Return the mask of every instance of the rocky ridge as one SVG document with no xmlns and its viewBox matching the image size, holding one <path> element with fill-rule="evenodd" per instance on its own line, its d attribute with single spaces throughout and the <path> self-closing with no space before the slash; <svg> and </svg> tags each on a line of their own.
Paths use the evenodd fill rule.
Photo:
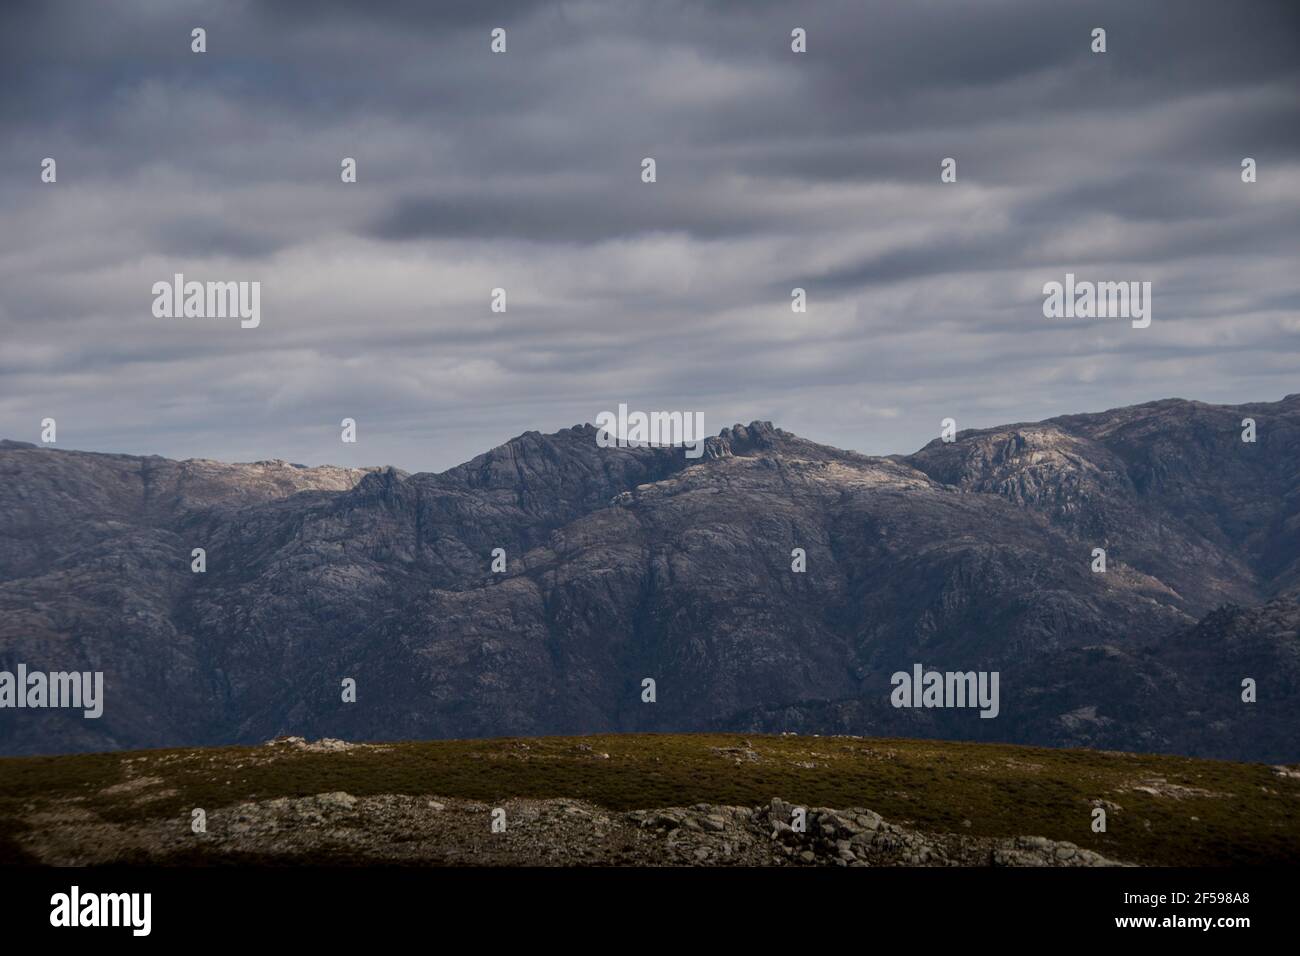
<svg viewBox="0 0 1300 956">
<path fill-rule="evenodd" d="M 516 799 L 503 802 L 506 830 L 494 834 L 489 828 L 493 805 L 445 796 L 388 794 L 358 797 L 339 790 L 304 797 L 249 801 L 208 813 L 205 833 L 192 834 L 184 822 L 109 823 L 69 809 L 24 842 L 26 852 L 43 864 L 86 866 L 119 862 L 168 863 L 255 860 L 280 864 L 336 862 L 442 865 L 882 866 L 1108 866 L 1116 863 L 1077 845 L 1034 836 L 1000 839 L 923 832 L 888 822 L 866 808 L 806 808 L 806 831 L 791 828 L 795 807 L 779 798 L 756 808 L 704 804 L 617 813 L 577 799 Z"/>
<path fill-rule="evenodd" d="M 816 444 L 761 421 L 722 430 L 698 461 L 666 448 L 598 448 L 592 426 L 523 435 L 443 474 L 299 467 L 282 462 L 229 465 L 0 445 L 0 667 L 103 670 L 108 704 L 99 721 L 39 711 L 0 714 L 0 754 L 253 742 L 282 734 L 369 740 L 708 729 L 944 737 L 1292 761 L 1300 751 L 1300 394 L 1277 402 L 1228 407 L 1176 400 L 970 432 L 903 457 L 875 458 Z M 900 710 L 889 706 L 890 675 L 919 662 L 929 669 L 1000 671 L 1004 698 L 996 721 L 955 709 Z M 1242 418 L 1258 421 L 1258 442 L 1240 441 Z M 342 679 L 357 681 L 357 704 L 340 702 Z M 1259 682 L 1258 701 L 1242 705 L 1241 681 Z M 206 549 L 207 572 L 191 573 L 192 548 Z M 653 707 L 640 700 L 645 677 L 658 684 Z M 1106 573 L 1090 571 L 1096 547 L 1107 549 Z M 507 553 L 506 573 L 491 572 L 495 549 Z M 806 554 L 807 572 L 791 571 L 794 548 Z"/>
</svg>

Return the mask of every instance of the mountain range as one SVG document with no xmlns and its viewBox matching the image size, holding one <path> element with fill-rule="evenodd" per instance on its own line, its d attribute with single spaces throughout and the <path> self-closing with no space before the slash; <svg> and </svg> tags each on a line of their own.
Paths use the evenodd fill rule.
<svg viewBox="0 0 1300 956">
<path fill-rule="evenodd" d="M 960 433 L 910 454 L 875 458 L 814 443 L 762 422 L 726 428 L 693 460 L 676 447 L 599 448 L 593 425 L 522 435 L 444 473 L 135 457 L 0 442 L 0 670 L 103 671 L 106 702 L 98 720 L 67 710 L 0 710 L 0 754 L 29 754 L 261 742 L 282 735 L 378 740 L 630 732 L 722 731 L 947 738 L 1273 761 L 1300 760 L 1300 393 L 1279 401 L 1225 407 L 1178 399 Z M 945 672 L 998 671 L 999 716 L 985 720 L 972 708 L 894 708 L 890 675 L 920 666 Z M 192 549 L 205 549 L 206 571 L 192 571 Z M 343 681 L 355 681 L 356 702 L 343 701 Z M 1255 420 L 1255 441 L 1243 441 L 1244 418 Z M 494 549 L 504 550 L 505 571 L 493 571 Z M 1245 679 L 1255 682 L 1255 701 L 1242 700 Z"/>
</svg>

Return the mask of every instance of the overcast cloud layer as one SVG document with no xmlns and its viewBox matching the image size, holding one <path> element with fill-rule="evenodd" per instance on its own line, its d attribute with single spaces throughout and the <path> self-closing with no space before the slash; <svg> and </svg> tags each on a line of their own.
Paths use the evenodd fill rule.
<svg viewBox="0 0 1300 956">
<path fill-rule="evenodd" d="M 57 418 L 59 447 L 234 460 L 269 459 L 442 470 L 526 430 L 555 431 L 618 407 L 702 411 L 709 431 L 758 418 L 829 444 L 880 454 L 912 451 L 937 435 L 942 417 L 972 428 L 1176 396 L 1215 402 L 1271 401 L 1300 390 L 1300 10 L 1294 2 L 731 2 L 136 2 L 6 4 L 0 17 L 0 436 L 36 442 L 42 417 Z M 1120 320 L 1044 319 L 1042 285 L 1069 272 L 1091 280 L 1151 280 L 1155 318 L 1146 330 Z M 189 279 L 261 281 L 262 324 L 153 317 L 151 285 L 179 271 Z M 340 183 L 341 157 L 358 159 L 358 184 Z M 341 418 L 358 420 L 359 444 L 339 442 Z M 489 53 L 489 30 L 508 30 L 508 53 Z M 507 288 L 509 312 L 489 312 L 490 289 Z M 940 184 L 940 160 L 957 158 L 959 182 Z M 1107 28 L 1109 53 L 1090 53 L 1090 30 Z M 808 314 L 790 312 L 793 286 L 808 289 Z M 192 27 L 207 28 L 208 53 L 190 53 Z M 808 30 L 808 54 L 790 52 L 791 28 Z M 658 183 L 639 182 L 644 156 L 657 159 Z M 40 161 L 57 159 L 58 183 L 40 183 Z M 1240 182 L 1244 156 L 1258 160 L 1258 183 Z"/>
</svg>

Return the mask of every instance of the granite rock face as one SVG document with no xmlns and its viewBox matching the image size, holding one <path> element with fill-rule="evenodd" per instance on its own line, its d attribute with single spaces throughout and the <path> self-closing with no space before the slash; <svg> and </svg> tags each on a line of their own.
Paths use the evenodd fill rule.
<svg viewBox="0 0 1300 956">
<path fill-rule="evenodd" d="M 734 730 L 951 737 L 1295 762 L 1300 750 L 1300 394 L 1278 402 L 1229 407 L 1176 400 L 966 433 L 908 456 L 869 457 L 816 444 L 761 422 L 724 429 L 694 461 L 675 448 L 599 448 L 590 424 L 545 436 L 532 431 L 443 474 L 136 458 L 0 443 L 0 669 L 103 670 L 106 707 L 97 721 L 64 711 L 0 710 L 0 754 L 256 742 L 280 735 L 366 740 L 632 731 Z M 1000 711 L 994 720 L 964 708 L 894 709 L 889 676 L 918 664 L 941 671 L 999 671 Z M 206 549 L 207 573 L 191 573 L 191 549 Z M 1241 442 L 1242 418 L 1257 420 L 1258 442 Z M 1257 681 L 1257 702 L 1241 702 L 1243 679 Z M 1096 547 L 1107 549 L 1106 573 L 1090 570 Z M 357 702 L 341 701 L 343 679 L 356 680 Z M 656 702 L 642 702 L 642 679 L 655 680 Z M 495 548 L 506 551 L 506 573 L 491 572 Z M 806 552 L 807 572 L 792 572 L 794 548 Z"/>
</svg>

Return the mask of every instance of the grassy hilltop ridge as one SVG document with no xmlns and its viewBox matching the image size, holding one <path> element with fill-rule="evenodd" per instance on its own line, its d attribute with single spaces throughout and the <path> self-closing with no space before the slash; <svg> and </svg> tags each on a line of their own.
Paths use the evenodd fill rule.
<svg viewBox="0 0 1300 956">
<path fill-rule="evenodd" d="M 292 738 L 259 747 L 145 751 L 0 759 L 0 861 L 7 863 L 74 862 L 230 862 L 211 840 L 190 834 L 190 811 L 202 807 L 210 818 L 248 820 L 246 804 L 281 807 L 290 801 L 328 794 L 344 802 L 390 795 L 448 798 L 488 808 L 514 801 L 563 799 L 611 814 L 704 804 L 752 808 L 779 798 L 806 807 L 867 808 L 892 823 L 920 831 L 974 838 L 1042 837 L 1074 844 L 1113 860 L 1150 865 L 1239 865 L 1300 862 L 1300 770 L 1168 756 L 919 740 L 741 735 L 635 735 L 377 743 L 307 742 Z M 1107 809 L 1107 833 L 1093 833 L 1090 825 L 1095 806 Z M 327 850 L 295 857 L 295 862 L 322 862 L 332 858 Z M 366 819 L 352 817 L 352 832 L 364 840 Z M 208 837 L 221 834 L 221 823 L 209 827 Z"/>
</svg>

